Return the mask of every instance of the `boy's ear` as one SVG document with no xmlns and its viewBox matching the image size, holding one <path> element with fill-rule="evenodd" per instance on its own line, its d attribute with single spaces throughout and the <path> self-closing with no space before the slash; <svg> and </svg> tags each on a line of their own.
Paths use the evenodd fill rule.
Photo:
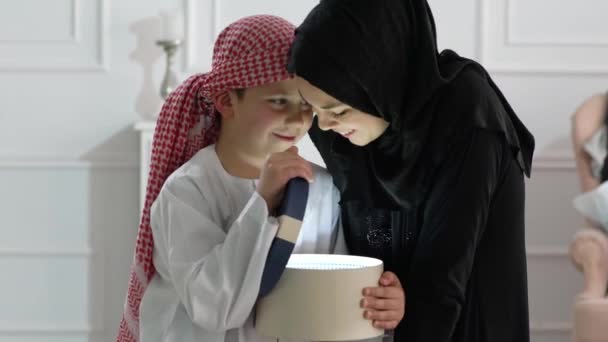
<svg viewBox="0 0 608 342">
<path fill-rule="evenodd" d="M 213 101 L 214 105 L 220 113 L 223 118 L 230 118 L 234 116 L 233 96 L 231 96 L 230 91 L 225 91 L 214 96 L 213 97 Z"/>
</svg>

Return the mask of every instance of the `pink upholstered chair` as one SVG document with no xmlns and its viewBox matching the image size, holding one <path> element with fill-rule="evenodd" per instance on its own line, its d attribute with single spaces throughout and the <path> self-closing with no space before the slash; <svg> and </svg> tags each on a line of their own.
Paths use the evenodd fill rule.
<svg viewBox="0 0 608 342">
<path fill-rule="evenodd" d="M 574 264 L 584 274 L 584 287 L 575 299 L 574 308 L 574 325 L 573 338 L 574 342 L 608 342 L 608 298 L 606 294 L 608 283 L 608 238 L 605 233 L 599 230 L 594 222 L 588 222 L 588 227 L 576 233 L 570 247 L 570 255 Z M 572 119 L 572 137 L 576 160 L 578 174 L 582 191 L 589 191 L 599 186 L 599 181 L 593 177 L 591 173 L 590 158 L 583 149 L 584 142 L 592 136 L 603 124 L 606 111 L 606 98 L 603 94 L 594 96 L 588 100 L 577 110 Z"/>
</svg>

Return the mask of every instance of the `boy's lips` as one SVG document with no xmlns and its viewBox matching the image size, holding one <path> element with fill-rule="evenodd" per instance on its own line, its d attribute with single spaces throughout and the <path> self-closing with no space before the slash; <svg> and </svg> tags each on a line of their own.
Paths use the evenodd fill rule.
<svg viewBox="0 0 608 342">
<path fill-rule="evenodd" d="M 295 141 L 296 137 L 297 136 L 290 135 L 286 135 L 273 132 L 272 134 L 278 138 L 285 141 Z"/>
</svg>

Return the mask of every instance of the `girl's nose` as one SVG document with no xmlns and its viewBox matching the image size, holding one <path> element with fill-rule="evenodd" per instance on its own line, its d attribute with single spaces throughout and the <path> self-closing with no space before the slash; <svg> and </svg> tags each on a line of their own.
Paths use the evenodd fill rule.
<svg viewBox="0 0 608 342">
<path fill-rule="evenodd" d="M 338 124 L 337 120 L 333 119 L 330 115 L 324 114 L 318 114 L 318 122 L 319 128 L 325 131 L 329 130 L 337 126 Z"/>
</svg>

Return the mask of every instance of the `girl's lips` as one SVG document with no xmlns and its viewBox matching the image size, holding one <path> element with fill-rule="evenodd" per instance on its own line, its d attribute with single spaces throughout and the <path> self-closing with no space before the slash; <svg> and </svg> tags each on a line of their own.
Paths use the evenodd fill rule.
<svg viewBox="0 0 608 342">
<path fill-rule="evenodd" d="M 296 136 L 283 135 L 276 133 L 272 133 L 273 135 L 282 140 L 287 141 L 291 141 L 289 142 L 295 141 Z"/>
<path fill-rule="evenodd" d="M 351 136 L 355 131 L 354 129 L 350 131 L 345 133 L 342 133 L 343 136 L 347 138 Z"/>
</svg>

